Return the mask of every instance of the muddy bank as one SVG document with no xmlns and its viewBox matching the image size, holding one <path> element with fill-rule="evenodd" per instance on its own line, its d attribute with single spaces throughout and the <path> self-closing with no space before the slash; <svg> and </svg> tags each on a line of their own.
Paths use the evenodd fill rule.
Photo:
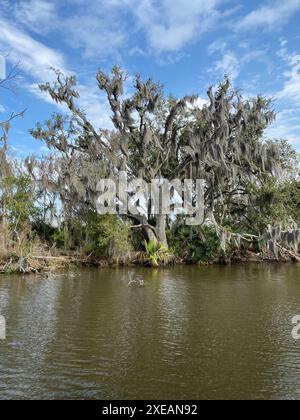
<svg viewBox="0 0 300 420">
<path fill-rule="evenodd" d="M 92 255 L 80 255 L 76 254 L 60 255 L 43 255 L 20 258 L 13 256 L 0 260 L 0 274 L 10 274 L 15 273 L 26 274 L 30 274 L 42 272 L 52 272 L 67 268 L 71 266 L 90 267 L 92 266 L 102 268 L 125 266 L 151 266 L 149 259 L 145 253 L 141 252 L 135 252 L 125 257 L 105 258 L 98 258 Z M 282 249 L 276 258 L 270 251 L 265 251 L 257 253 L 247 250 L 234 250 L 231 254 L 211 261 L 199 262 L 195 263 L 189 258 L 180 258 L 173 255 L 169 255 L 168 263 L 160 266 L 173 265 L 223 265 L 245 263 L 268 263 L 272 262 L 293 263 L 300 263 L 300 254 L 290 250 Z"/>
</svg>

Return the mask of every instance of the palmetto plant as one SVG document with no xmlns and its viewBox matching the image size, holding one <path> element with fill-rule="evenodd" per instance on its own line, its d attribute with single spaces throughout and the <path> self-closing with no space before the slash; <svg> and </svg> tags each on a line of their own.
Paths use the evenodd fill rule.
<svg viewBox="0 0 300 420">
<path fill-rule="evenodd" d="M 149 260 L 152 267 L 158 267 L 160 262 L 164 264 L 166 264 L 168 260 L 168 253 L 167 255 L 168 250 L 165 246 L 159 243 L 154 240 L 150 240 L 149 242 L 145 241 L 144 244 L 146 252 L 147 257 Z"/>
</svg>

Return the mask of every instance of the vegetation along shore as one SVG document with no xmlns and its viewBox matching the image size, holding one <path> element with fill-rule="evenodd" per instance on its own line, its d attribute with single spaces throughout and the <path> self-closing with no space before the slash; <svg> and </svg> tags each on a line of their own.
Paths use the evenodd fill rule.
<svg viewBox="0 0 300 420">
<path fill-rule="evenodd" d="M 22 160 L 11 157 L 9 150 L 9 131 L 14 119 L 26 116 L 26 112 L 12 115 L 1 123 L 0 162 L 0 273 L 29 273 L 60 268 L 70 264 L 99 265 L 141 264 L 154 267 L 170 264 L 204 264 L 255 261 L 300 261 L 300 200 L 299 155 L 285 139 L 268 139 L 266 132 L 276 117 L 276 102 L 259 95 L 251 99 L 244 98 L 227 77 L 217 85 L 208 89 L 206 104 L 201 106 L 196 95 L 179 98 L 165 95 L 163 87 L 150 79 L 144 82 L 138 74 L 129 90 L 132 96 L 124 95 L 125 86 L 132 80 L 117 66 L 109 75 L 99 71 L 95 79 L 100 91 L 105 94 L 111 110 L 113 129 L 109 130 L 95 127 L 79 106 L 75 78 L 56 71 L 56 82 L 41 84 L 39 89 L 67 110 L 65 114 L 52 114 L 45 123 L 39 121 L 29 134 L 47 146 L 49 153 L 43 156 L 30 156 Z M 136 214 L 128 210 L 122 214 L 99 214 L 96 207 L 97 195 L 97 182 L 101 179 L 117 179 L 121 171 L 126 173 L 129 180 L 137 177 L 148 183 L 157 178 L 169 180 L 204 179 L 204 222 L 197 226 L 188 226 L 184 215 L 171 216 L 147 214 Z M 10 80 L 1 81 L 1 87 L 9 87 Z"/>
</svg>

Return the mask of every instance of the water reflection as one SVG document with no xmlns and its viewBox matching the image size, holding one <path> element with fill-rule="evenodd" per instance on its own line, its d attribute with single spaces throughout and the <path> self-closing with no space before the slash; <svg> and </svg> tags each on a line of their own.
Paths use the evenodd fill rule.
<svg viewBox="0 0 300 420">
<path fill-rule="evenodd" d="M 0 277 L 0 313 L 7 318 L 7 340 L 0 343 L 0 398 L 146 398 L 210 398 L 300 398 L 299 345 L 291 339 L 291 318 L 300 311 L 299 265 L 245 265 L 229 267 L 177 267 L 172 269 L 158 270 L 140 268 L 75 271 L 57 276 Z"/>
</svg>

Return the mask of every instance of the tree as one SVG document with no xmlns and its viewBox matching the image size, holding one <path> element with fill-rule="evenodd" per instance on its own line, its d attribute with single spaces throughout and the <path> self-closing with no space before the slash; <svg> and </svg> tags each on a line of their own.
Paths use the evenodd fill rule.
<svg viewBox="0 0 300 420">
<path fill-rule="evenodd" d="M 2 183 L 1 186 L 5 192 L 2 196 L 2 200 L 3 206 L 6 210 L 6 217 L 14 232 L 19 232 L 26 224 L 27 226 L 32 222 L 32 218 L 36 215 L 36 209 L 34 203 L 34 188 L 30 178 L 23 174 L 15 174 L 14 176 L 10 176 L 5 178 Z"/>
<path fill-rule="evenodd" d="M 15 119 L 19 117 L 24 117 L 25 110 L 17 114 L 14 112 L 10 114 L 10 116 L 3 121 L 0 121 L 0 179 L 6 176 L 10 175 L 10 171 L 9 164 L 7 157 L 8 145 L 8 139 L 9 131 L 11 127 L 11 122 Z M 18 66 L 14 66 L 9 73 L 5 79 L 0 79 L 0 91 L 5 90 L 13 91 L 14 87 L 12 83 L 16 78 L 18 74 L 17 72 Z"/>
<path fill-rule="evenodd" d="M 120 171 L 126 171 L 129 178 L 141 178 L 147 182 L 155 178 L 174 179 L 197 178 L 205 180 L 205 200 L 206 218 L 212 221 L 222 234 L 224 226 L 231 222 L 235 213 L 234 208 L 244 209 L 248 207 L 250 198 L 247 184 L 259 182 L 266 175 L 273 177 L 279 173 L 281 166 L 278 144 L 263 141 L 264 130 L 276 119 L 271 101 L 261 96 L 246 100 L 232 86 L 229 79 L 225 78 L 215 90 L 212 86 L 208 91 L 208 103 L 202 108 L 197 108 L 193 105 L 197 96 L 187 96 L 179 100 L 164 97 L 163 87 L 150 79 L 144 82 L 139 75 L 134 78 L 134 93 L 129 97 L 124 97 L 124 87 L 127 77 L 120 68 L 114 67 L 110 76 L 100 71 L 96 77 L 99 89 L 105 93 L 111 109 L 114 130 L 96 129 L 78 105 L 79 94 L 76 89 L 76 77 L 64 77 L 60 72 L 56 72 L 57 79 L 54 84 L 47 83 L 40 86 L 41 90 L 48 93 L 55 102 L 62 104 L 66 104 L 70 113 L 68 118 L 56 115 L 47 123 L 44 129 L 39 123 L 36 129 L 31 131 L 34 137 L 46 141 L 49 147 L 59 151 L 67 168 L 63 175 L 74 181 L 80 178 L 80 182 L 71 182 L 76 192 L 73 198 L 93 207 L 92 197 L 95 193 L 95 186 L 89 183 L 88 170 L 98 175 L 109 177 L 117 177 Z M 147 237 L 166 245 L 166 215 L 155 215 L 153 225 L 150 216 L 138 216 L 128 213 L 128 217 L 136 220 L 143 229 Z M 73 163 L 76 168 L 76 174 L 71 169 Z"/>
<path fill-rule="evenodd" d="M 3 121 L 0 121 L 0 184 L 1 204 L 0 211 L 2 230 L 2 234 L 3 244 L 6 244 L 7 240 L 7 213 L 5 205 L 5 201 L 3 198 L 8 192 L 6 189 L 6 184 L 5 179 L 13 175 L 12 164 L 8 158 L 8 141 L 9 131 L 11 127 L 11 123 L 14 119 L 19 117 L 23 117 L 26 110 L 25 110 L 20 113 L 11 113 L 10 116 Z M 12 90 L 11 82 L 15 79 L 17 75 L 16 71 L 18 67 L 14 67 L 5 79 L 0 79 L 0 92 L 4 89 L 8 90 Z"/>
</svg>

